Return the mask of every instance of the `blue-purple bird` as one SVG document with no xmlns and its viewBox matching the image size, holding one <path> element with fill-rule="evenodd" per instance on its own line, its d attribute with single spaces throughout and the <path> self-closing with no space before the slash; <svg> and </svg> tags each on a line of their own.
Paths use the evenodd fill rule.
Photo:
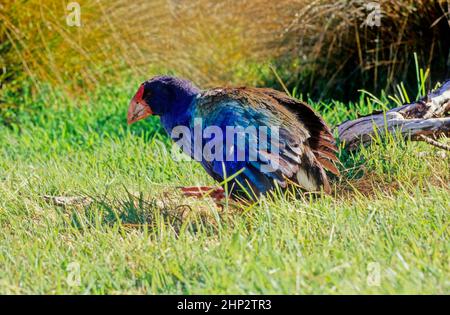
<svg viewBox="0 0 450 315">
<path fill-rule="evenodd" d="M 232 197 L 254 200 L 278 187 L 285 189 L 290 185 L 297 186 L 307 191 L 318 191 L 331 192 L 326 170 L 338 176 L 339 172 L 335 165 L 337 148 L 329 128 L 321 117 L 307 104 L 276 90 L 268 88 L 230 87 L 201 90 L 188 80 L 167 76 L 157 76 L 141 84 L 136 94 L 130 102 L 127 119 L 129 124 L 153 115 L 158 115 L 164 128 L 174 141 L 182 147 L 183 151 L 202 164 L 207 173 L 220 183 L 227 185 L 227 189 L 206 187 L 186 187 L 181 190 L 187 195 L 200 197 L 208 193 L 216 199 L 222 199 L 226 190 Z M 234 129 L 234 135 L 229 131 Z"/>
</svg>

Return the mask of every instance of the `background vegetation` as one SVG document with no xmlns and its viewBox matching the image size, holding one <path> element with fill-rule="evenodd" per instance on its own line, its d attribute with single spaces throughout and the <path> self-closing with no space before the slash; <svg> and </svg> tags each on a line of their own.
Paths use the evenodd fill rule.
<svg viewBox="0 0 450 315">
<path fill-rule="evenodd" d="M 412 91 L 407 83 L 415 78 L 413 52 L 418 52 L 420 65 L 430 70 L 432 84 L 450 75 L 450 3 L 446 0 L 380 0 L 382 27 L 370 26 L 365 22 L 370 11 L 366 8 L 367 1 L 357 0 L 284 0 L 278 1 L 264 0 L 222 1 L 200 0 L 189 1 L 167 0 L 144 0 L 80 1 L 82 27 L 70 27 L 66 25 L 66 0 L 31 0 L 23 1 L 5 0 L 0 7 L 1 73 L 0 80 L 3 89 L 5 84 L 17 89 L 22 87 L 23 80 L 30 80 L 37 91 L 42 82 L 51 83 L 66 92 L 78 95 L 106 83 L 122 84 L 127 75 L 142 79 L 159 72 L 172 72 L 191 79 L 204 88 L 222 84 L 278 84 L 267 66 L 269 62 L 275 63 L 279 73 L 290 88 L 297 87 L 303 94 L 310 93 L 315 97 L 355 99 L 357 89 L 363 88 L 377 92 L 405 81 L 407 90 Z"/>
<path fill-rule="evenodd" d="M 81 1 L 81 28 L 66 26 L 67 2 L 59 0 L 3 1 L 0 5 L 0 293 L 440 293 L 449 294 L 449 255 L 450 161 L 448 154 L 426 144 L 407 141 L 390 136 L 352 154 L 340 149 L 342 178 L 333 178 L 333 196 L 295 198 L 281 194 L 242 209 L 227 206 L 221 211 L 204 201 L 188 201 L 177 195 L 177 186 L 213 183 L 196 162 L 177 163 L 169 156 L 170 140 L 162 133 L 156 116 L 128 127 L 125 119 L 126 107 L 139 82 L 157 73 L 173 73 L 193 80 L 202 87 L 230 84 L 262 85 L 280 88 L 276 72 L 294 96 L 308 101 L 333 127 L 342 121 L 377 110 L 383 110 L 421 96 L 449 73 L 449 1 L 380 0 L 382 12 L 381 27 L 362 25 L 367 15 L 363 1 L 264 0 L 234 1 L 193 0 Z M 81 197 L 94 201 L 60 205 L 51 196 Z"/>
</svg>

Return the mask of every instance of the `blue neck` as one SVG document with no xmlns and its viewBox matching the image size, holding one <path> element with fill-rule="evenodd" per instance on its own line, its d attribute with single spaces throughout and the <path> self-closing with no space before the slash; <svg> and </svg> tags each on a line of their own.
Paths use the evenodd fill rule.
<svg viewBox="0 0 450 315">
<path fill-rule="evenodd" d="M 174 127 L 179 126 L 185 126 L 189 127 L 191 119 L 194 106 L 196 102 L 196 97 L 200 91 L 191 91 L 193 92 L 189 96 L 185 96 L 175 104 L 171 106 L 172 110 L 169 112 L 163 114 L 160 118 L 162 124 L 164 128 L 169 135 Z"/>
</svg>

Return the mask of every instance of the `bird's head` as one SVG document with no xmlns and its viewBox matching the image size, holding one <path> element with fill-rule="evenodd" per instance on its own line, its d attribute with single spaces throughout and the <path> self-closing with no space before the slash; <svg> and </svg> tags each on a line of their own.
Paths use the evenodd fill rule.
<svg viewBox="0 0 450 315">
<path fill-rule="evenodd" d="M 190 82 L 186 80 L 168 76 L 157 76 L 141 84 L 138 90 L 132 99 L 129 106 L 127 118 L 128 125 L 152 115 L 162 116 L 174 116 L 183 114 L 191 103 L 194 97 L 201 91 Z"/>
</svg>

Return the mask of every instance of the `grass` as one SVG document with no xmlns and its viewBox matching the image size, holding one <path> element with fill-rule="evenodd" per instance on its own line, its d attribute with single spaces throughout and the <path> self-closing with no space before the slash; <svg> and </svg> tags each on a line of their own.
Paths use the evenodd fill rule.
<svg viewBox="0 0 450 315">
<path fill-rule="evenodd" d="M 284 32 L 282 50 L 286 51 L 287 59 L 277 59 L 280 64 L 296 60 L 293 66 L 284 67 L 288 74 L 283 77 L 289 85 L 296 83 L 303 89 L 318 97 L 328 97 L 354 100 L 355 90 L 362 87 L 377 93 L 385 89 L 390 93 L 395 91 L 394 87 L 401 82 L 405 82 L 407 91 L 415 91 L 415 86 L 407 84 L 415 81 L 414 67 L 418 60 L 434 75 L 427 82 L 428 90 L 436 81 L 443 80 L 449 76 L 448 59 L 449 48 L 448 41 L 442 41 L 450 35 L 450 7 L 447 0 L 381 0 L 371 3 L 379 6 L 379 26 L 370 26 L 367 19 L 370 15 L 369 2 L 359 1 L 332 1 L 324 0 L 310 1 L 306 0 L 294 3 L 294 16 Z M 412 51 L 417 52 L 419 57 L 413 57 Z M 418 38 L 427 38 L 423 42 Z"/>
<path fill-rule="evenodd" d="M 24 107 L 14 124 L 0 125 L 0 293 L 95 293 L 180 293 L 184 294 L 223 293 L 272 293 L 276 294 L 335 293 L 450 293 L 449 258 L 450 159 L 440 157 L 438 150 L 423 143 L 414 143 L 388 137 L 351 155 L 341 150 L 342 178 L 334 181 L 334 196 L 294 199 L 280 195 L 262 200 L 258 205 L 240 210 L 228 208 L 218 212 L 206 201 L 180 211 L 186 200 L 180 199 L 161 208 L 162 193 L 171 191 L 180 185 L 211 184 L 211 180 L 196 162 L 174 162 L 168 154 L 170 142 L 160 131 L 158 119 L 152 118 L 128 128 L 125 120 L 126 108 L 133 91 L 128 88 L 102 88 L 85 100 L 72 101 L 58 96 L 51 102 L 27 97 L 11 100 Z M 363 94 L 357 103 L 345 104 L 334 102 L 313 104 L 332 125 L 354 116 L 358 111 L 363 114 L 388 103 L 385 95 L 374 103 Z M 91 204 L 58 206 L 43 199 L 43 195 L 62 196 L 89 196 L 95 199 Z M 378 284 L 369 283 L 374 269 L 380 271 Z M 426 158 L 419 158 L 420 152 L 426 152 Z"/>
<path fill-rule="evenodd" d="M 79 95 L 98 86 L 112 81 L 122 82 L 124 73 L 132 73 L 136 76 L 159 72 L 164 69 L 195 80 L 200 84 L 217 85 L 231 82 L 240 83 L 259 80 L 257 70 L 239 72 L 243 64 L 253 64 L 255 60 L 273 55 L 264 48 L 265 37 L 260 29 L 270 27 L 268 17 L 275 9 L 269 0 L 233 3 L 226 1 L 196 0 L 189 3 L 167 0 L 139 0 L 132 3 L 124 0 L 102 1 L 79 0 L 81 27 L 69 27 L 65 18 L 71 11 L 65 6 L 71 1 L 51 0 L 29 0 L 25 2 L 7 0 L 0 8 L 0 86 L 6 84 L 19 88 L 22 77 L 32 78 L 35 91 L 40 92 L 42 82 L 56 84 L 70 95 Z M 257 29 L 259 37 L 254 36 Z"/>
<path fill-rule="evenodd" d="M 3 103 L 3 85 L 21 91 L 23 79 L 32 79 L 35 93 L 42 94 L 41 82 L 50 82 L 72 96 L 78 96 L 110 82 L 123 82 L 125 73 L 132 73 L 134 77 L 160 73 L 164 70 L 193 80 L 199 84 L 209 87 L 226 84 L 273 85 L 278 82 L 264 64 L 271 62 L 275 64 L 282 78 L 290 88 L 297 87 L 306 93 L 325 98 L 354 99 L 356 89 L 361 88 L 377 91 L 394 87 L 400 82 L 415 82 L 414 66 L 417 62 L 412 53 L 417 52 L 420 63 L 433 74 L 429 81 L 433 84 L 449 75 L 450 8 L 446 0 L 380 0 L 381 27 L 370 27 L 365 22 L 371 12 L 366 5 L 369 1 L 327 0 L 254 0 L 250 1 L 206 0 L 185 1 L 165 0 L 139 0 L 131 2 L 124 0 L 77 1 L 80 5 L 81 27 L 67 26 L 66 16 L 74 10 L 67 10 L 67 0 L 29 0 L 25 1 L 3 0 L 0 9 L 0 102 Z M 14 104 L 5 103 L 0 108 L 0 115 L 6 106 L 14 108 Z M 405 88 L 410 91 L 416 88 L 407 84 Z"/>
</svg>

